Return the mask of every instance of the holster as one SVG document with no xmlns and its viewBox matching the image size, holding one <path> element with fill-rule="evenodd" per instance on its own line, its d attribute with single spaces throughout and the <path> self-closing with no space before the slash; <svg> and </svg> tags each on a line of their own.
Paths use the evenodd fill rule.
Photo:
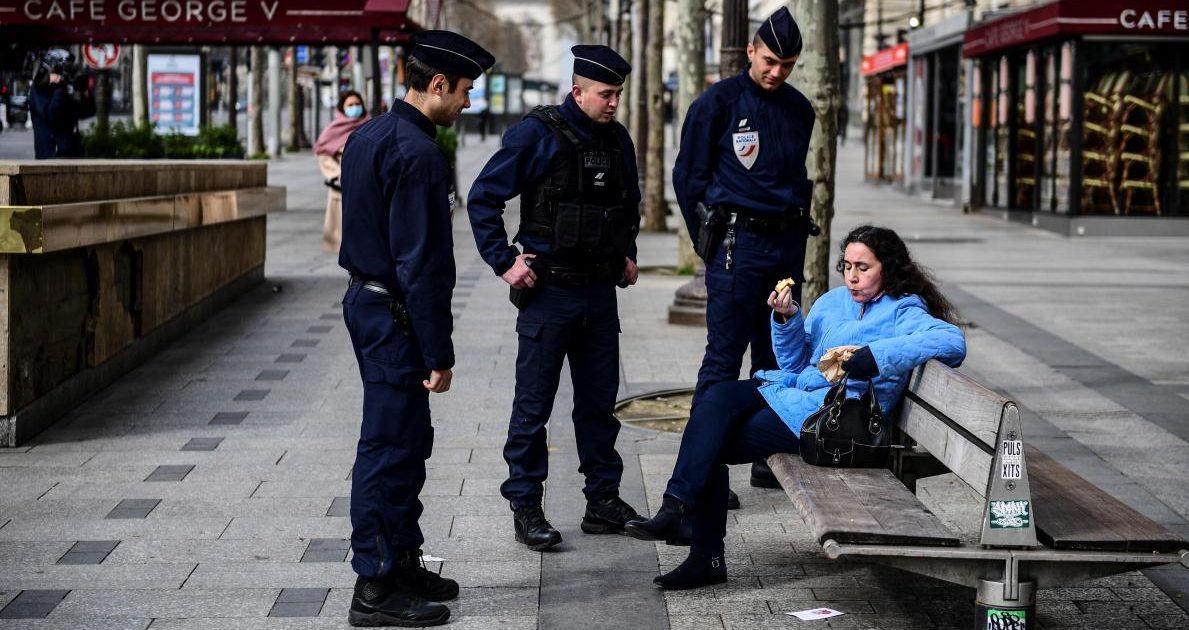
<svg viewBox="0 0 1189 630">
<path fill-rule="evenodd" d="M 698 202 L 696 209 L 698 215 L 702 217 L 702 222 L 694 245 L 695 253 L 706 262 L 710 262 L 713 258 L 718 247 L 723 241 L 727 225 L 727 214 L 720 209 L 707 207 L 702 202 Z"/>
<path fill-rule="evenodd" d="M 389 310 L 393 321 L 396 327 L 403 332 L 412 337 L 414 332 L 408 308 L 404 301 L 394 297 L 389 300 Z"/>
</svg>

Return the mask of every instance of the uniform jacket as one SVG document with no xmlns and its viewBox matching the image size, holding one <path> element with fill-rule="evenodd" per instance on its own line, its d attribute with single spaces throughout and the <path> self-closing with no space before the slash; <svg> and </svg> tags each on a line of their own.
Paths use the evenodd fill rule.
<svg viewBox="0 0 1189 630">
<path fill-rule="evenodd" d="M 548 173 L 550 162 L 559 151 L 566 147 L 558 139 L 554 130 L 542 121 L 528 116 L 505 131 L 501 147 L 487 163 L 471 187 L 467 207 L 475 240 L 482 258 L 499 276 L 512 267 L 519 252 L 509 242 L 503 219 L 503 212 L 506 202 L 518 196 Z M 626 190 L 625 208 L 631 222 L 638 228 L 640 217 L 639 212 L 640 194 L 634 145 L 626 129 L 613 119 L 609 124 L 614 125 L 619 138 L 623 160 L 621 178 Z M 571 94 L 559 107 L 560 112 L 582 140 L 589 139 L 594 122 L 578 107 Z M 549 245 L 520 235 L 516 239 L 530 253 L 549 254 Z M 635 260 L 636 250 L 634 242 L 627 254 Z M 531 203 L 523 198 L 521 203 Z"/>
<path fill-rule="evenodd" d="M 782 325 L 772 319 L 772 340 L 780 370 L 759 371 L 755 376 L 762 381 L 759 392 L 795 434 L 806 417 L 822 405 L 830 385 L 816 366 L 819 360 L 829 348 L 845 345 L 869 346 L 881 373 L 872 379 L 878 400 L 884 413 L 890 413 L 899 402 L 913 368 L 931 359 L 937 359 L 952 367 L 959 367 L 966 354 L 964 334 L 956 326 L 931 316 L 924 301 L 916 294 L 895 298 L 885 294 L 864 305 L 854 302 L 845 286 L 830 291 L 815 301 L 807 318 L 803 318 L 800 311 Z M 866 387 L 866 381 L 848 381 L 848 396 L 857 398 Z"/>
<path fill-rule="evenodd" d="M 806 205 L 809 200 L 810 183 L 807 178 L 806 157 L 815 117 L 811 104 L 799 91 L 785 83 L 773 92 L 765 91 L 751 79 L 746 68 L 741 74 L 719 81 L 692 103 L 683 124 L 681 145 L 673 170 L 672 180 L 677 200 L 691 234 L 696 238 L 700 221 L 695 212 L 696 202 L 702 202 L 710 206 L 727 205 L 745 208 L 755 212 L 777 214 Z M 737 155 L 737 149 L 755 159 L 749 170 Z"/>
<path fill-rule="evenodd" d="M 435 142 L 436 126 L 417 109 L 402 101 L 397 101 L 390 112 L 364 123 L 348 139 L 342 160 L 343 235 L 338 264 L 360 278 L 379 282 L 403 295 L 426 368 L 439 371 L 453 367 L 455 359 L 451 338 L 453 320 L 450 303 L 456 279 L 450 216 L 453 176 L 450 164 Z"/>
<path fill-rule="evenodd" d="M 80 138 L 78 134 L 78 116 L 73 99 L 64 83 L 35 85 L 29 94 L 29 107 L 35 134 L 35 159 L 49 159 L 65 157 L 81 157 L 83 152 Z"/>
</svg>

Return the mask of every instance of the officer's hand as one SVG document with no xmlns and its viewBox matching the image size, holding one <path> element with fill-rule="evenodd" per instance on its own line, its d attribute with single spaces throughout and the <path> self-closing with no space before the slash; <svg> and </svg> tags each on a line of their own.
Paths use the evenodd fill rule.
<svg viewBox="0 0 1189 630">
<path fill-rule="evenodd" d="M 798 312 L 799 306 L 792 298 L 792 289 L 787 287 L 778 294 L 774 291 L 770 293 L 767 303 L 779 316 L 786 319 Z"/>
<path fill-rule="evenodd" d="M 625 263 L 623 275 L 623 278 L 629 286 L 633 285 L 637 282 L 639 274 L 638 264 L 630 258 L 625 257 Z"/>
<path fill-rule="evenodd" d="M 452 371 L 448 369 L 446 370 L 432 370 L 429 380 L 423 380 L 423 386 L 430 391 L 434 393 L 443 393 L 449 390 L 452 378 Z"/>
<path fill-rule="evenodd" d="M 526 263 L 526 261 L 535 258 L 535 254 L 525 254 L 517 255 L 514 265 L 501 276 L 503 280 L 513 287 L 519 289 L 532 288 L 535 284 L 537 277 L 535 273 Z"/>
</svg>

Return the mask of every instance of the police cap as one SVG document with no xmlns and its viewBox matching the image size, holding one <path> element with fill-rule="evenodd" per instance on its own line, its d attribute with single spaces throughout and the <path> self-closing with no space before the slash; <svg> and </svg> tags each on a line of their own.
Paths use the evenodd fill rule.
<svg viewBox="0 0 1189 630">
<path fill-rule="evenodd" d="M 801 52 L 803 46 L 802 37 L 798 26 L 786 7 L 781 7 L 770 16 L 758 29 L 757 34 L 767 47 L 775 54 L 782 59 L 798 56 Z"/>
<path fill-rule="evenodd" d="M 575 58 L 573 74 L 611 85 L 622 85 L 632 69 L 629 63 L 611 48 L 603 45 L 575 45 L 570 49 Z"/>
<path fill-rule="evenodd" d="M 467 78 L 475 80 L 495 63 L 494 56 L 472 40 L 453 32 L 441 30 L 429 30 L 415 33 L 412 37 L 413 46 L 411 55 L 433 68 L 443 73 Z"/>
</svg>

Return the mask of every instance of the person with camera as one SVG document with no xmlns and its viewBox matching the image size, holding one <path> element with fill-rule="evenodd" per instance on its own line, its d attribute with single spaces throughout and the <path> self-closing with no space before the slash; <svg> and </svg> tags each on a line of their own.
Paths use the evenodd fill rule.
<svg viewBox="0 0 1189 630">
<path fill-rule="evenodd" d="M 83 158 L 83 147 L 78 129 L 79 117 L 68 75 L 73 68 L 70 54 L 62 50 L 52 50 L 44 55 L 33 81 L 33 87 L 29 96 L 29 109 L 34 131 L 35 159 Z"/>
<path fill-rule="evenodd" d="M 789 286 L 769 293 L 767 300 L 770 329 L 780 369 L 760 371 L 750 380 L 722 382 L 710 387 L 694 411 L 683 433 L 677 460 L 659 509 L 651 519 L 628 522 L 627 534 L 642 540 L 670 540 L 684 536 L 683 519 L 693 520 L 690 556 L 674 570 L 653 580 L 659 587 L 678 591 L 727 581 L 723 558 L 727 508 L 727 465 L 762 460 L 775 453 L 799 453 L 799 433 L 806 418 L 821 408 L 831 385 L 818 363 L 829 350 L 845 346 L 858 347 L 840 366 L 849 378 L 845 385 L 849 396 L 857 398 L 869 381 L 882 411 L 889 412 L 897 406 L 914 368 L 934 358 L 957 368 L 966 356 L 965 336 L 957 324 L 957 313 L 930 276 L 912 258 L 903 240 L 891 229 L 867 225 L 854 229 L 842 240 L 837 267 L 845 284 L 816 299 L 808 316 L 803 316 Z"/>
<path fill-rule="evenodd" d="M 320 134 L 313 148 L 328 189 L 328 197 L 324 220 L 322 241 L 324 250 L 334 253 L 339 250 L 342 234 L 341 187 L 340 183 L 342 154 L 349 135 L 369 118 L 361 93 L 353 90 L 346 90 L 341 93 L 336 106 L 334 119 Z"/>
</svg>

